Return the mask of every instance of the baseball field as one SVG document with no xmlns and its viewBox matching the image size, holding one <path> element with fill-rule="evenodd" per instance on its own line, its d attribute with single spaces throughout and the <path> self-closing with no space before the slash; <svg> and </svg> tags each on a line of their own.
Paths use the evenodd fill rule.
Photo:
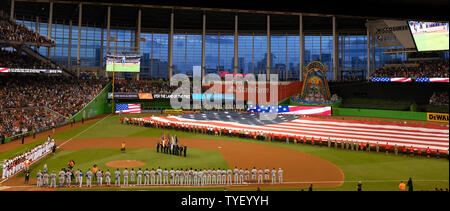
<svg viewBox="0 0 450 211">
<path fill-rule="evenodd" d="M 289 144 L 278 142 L 270 142 L 230 137 L 206 135 L 121 124 L 117 115 L 108 115 L 88 121 L 84 124 L 78 123 L 73 127 L 67 126 L 58 129 L 54 135 L 58 148 L 55 154 L 51 154 L 31 166 L 31 177 L 29 185 L 24 185 L 24 174 L 22 173 L 0 183 L 0 190 L 157 190 L 221 190 L 225 187 L 231 190 L 255 190 L 259 188 L 263 190 L 294 190 L 307 189 L 312 183 L 315 190 L 334 191 L 354 191 L 359 180 L 363 182 L 363 190 L 380 191 L 396 191 L 401 180 L 406 182 L 411 176 L 415 190 L 431 190 L 449 187 L 449 161 L 445 158 L 407 157 L 399 155 L 370 152 L 354 151 L 302 144 Z M 60 188 L 56 189 L 36 188 L 36 174 L 46 163 L 50 171 L 58 172 L 61 168 L 65 168 L 70 160 L 74 160 L 76 164 L 74 169 L 81 169 L 84 173 L 95 164 L 101 169 L 113 172 L 118 168 L 122 171 L 125 167 L 148 169 L 161 167 L 163 169 L 191 168 L 196 169 L 229 168 L 234 169 L 234 167 L 251 169 L 255 166 L 262 169 L 282 168 L 284 172 L 284 184 L 265 184 L 261 185 L 247 184 L 227 186 L 188 187 L 176 186 L 149 186 L 143 187 L 127 186 L 80 188 Z M 156 144 L 159 140 L 163 132 L 177 136 L 182 145 L 186 144 L 188 148 L 186 157 L 156 153 Z M 29 137 L 23 146 L 17 141 L 0 146 L 0 160 L 5 159 L 31 148 L 47 140 L 46 134 L 42 134 L 34 141 Z M 126 143 L 126 151 L 121 153 L 120 148 L 122 142 Z M 142 117 L 146 115 L 128 115 L 132 117 Z"/>
</svg>

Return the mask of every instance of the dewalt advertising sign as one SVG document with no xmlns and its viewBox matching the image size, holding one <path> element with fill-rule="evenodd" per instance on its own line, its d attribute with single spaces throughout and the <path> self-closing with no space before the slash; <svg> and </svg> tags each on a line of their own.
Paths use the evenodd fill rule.
<svg viewBox="0 0 450 211">
<path fill-rule="evenodd" d="M 449 114 L 439 113 L 427 113 L 427 119 L 428 121 L 445 122 L 449 122 Z"/>
</svg>

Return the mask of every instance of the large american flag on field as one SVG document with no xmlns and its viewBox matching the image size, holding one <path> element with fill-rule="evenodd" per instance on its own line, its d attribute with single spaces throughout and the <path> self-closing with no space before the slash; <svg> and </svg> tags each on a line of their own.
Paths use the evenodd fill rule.
<svg viewBox="0 0 450 211">
<path fill-rule="evenodd" d="M 116 112 L 114 113 L 120 113 L 121 110 L 122 112 L 123 113 L 141 113 L 141 105 L 139 104 L 116 104 Z"/>
<path fill-rule="evenodd" d="M 374 145 L 378 142 L 382 146 L 387 143 L 392 149 L 395 144 L 399 147 L 411 147 L 424 150 L 428 147 L 435 150 L 437 149 L 441 152 L 448 152 L 449 144 L 449 128 L 447 127 L 432 125 L 421 125 L 397 123 L 377 122 L 368 122 L 353 120 L 323 119 L 324 118 L 306 117 L 296 118 L 278 117 L 276 121 L 265 122 L 258 119 L 259 114 L 235 114 L 192 114 L 179 116 L 159 117 L 146 117 L 136 119 L 141 121 L 165 123 L 205 127 L 238 131 L 245 130 L 249 132 L 266 133 L 281 137 L 287 136 L 301 138 L 305 137 L 309 139 L 313 138 L 317 140 L 321 139 L 341 142 L 346 140 L 367 143 Z"/>
</svg>

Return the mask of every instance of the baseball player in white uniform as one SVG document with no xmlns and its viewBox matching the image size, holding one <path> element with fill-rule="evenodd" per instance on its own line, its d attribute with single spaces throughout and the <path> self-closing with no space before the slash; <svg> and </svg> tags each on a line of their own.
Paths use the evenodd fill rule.
<svg viewBox="0 0 450 211">
<path fill-rule="evenodd" d="M 137 172 L 137 184 L 138 186 L 142 185 L 142 178 L 143 172 L 140 167 L 139 170 Z"/>
<path fill-rule="evenodd" d="M 244 173 L 245 176 L 245 180 L 243 180 L 247 183 L 249 183 L 249 178 L 250 172 L 247 168 Z"/>
<path fill-rule="evenodd" d="M 151 171 L 150 170 L 151 181 L 151 185 L 155 185 L 155 179 L 156 177 L 155 176 L 156 172 L 153 167 Z"/>
<path fill-rule="evenodd" d="M 103 175 L 101 171 L 99 169 L 96 174 L 98 175 L 96 175 L 97 177 L 97 184 L 98 186 L 102 186 L 103 180 Z"/>
<path fill-rule="evenodd" d="M 280 167 L 278 171 L 279 184 L 283 183 L 283 171 Z"/>
<path fill-rule="evenodd" d="M 130 172 L 130 176 L 131 184 L 135 184 L 135 177 L 136 173 L 134 169 L 132 168 Z"/>
<path fill-rule="evenodd" d="M 216 170 L 214 168 L 211 172 L 211 184 L 216 184 L 217 180 L 216 174 Z M 218 170 L 219 172 L 219 169 Z"/>
<path fill-rule="evenodd" d="M 165 168 L 163 172 L 163 184 L 168 184 L 169 180 L 168 176 L 169 174 L 168 170 Z"/>
<path fill-rule="evenodd" d="M 92 184 L 91 185 L 92 179 L 92 173 L 90 169 L 88 169 L 88 171 L 86 173 L 86 186 L 89 187 L 93 187 L 91 186 Z"/>
<path fill-rule="evenodd" d="M 169 184 L 173 185 L 175 180 L 175 170 L 174 172 L 173 167 L 169 172 L 170 176 L 170 180 Z"/>
<path fill-rule="evenodd" d="M 124 178 L 123 184 L 126 186 L 128 186 L 128 178 L 129 172 L 126 167 L 125 170 L 123 172 L 123 180 Z"/>
<path fill-rule="evenodd" d="M 276 182 L 276 172 L 277 172 L 274 167 L 271 172 L 272 174 L 272 184 L 275 184 Z"/>
<path fill-rule="evenodd" d="M 193 185 L 196 186 L 197 184 L 198 177 L 197 179 L 198 173 L 196 169 L 193 171 L 193 178 L 194 180 Z"/>
<path fill-rule="evenodd" d="M 227 170 L 223 169 L 221 173 L 222 177 L 222 178 L 221 181 L 222 179 L 221 184 L 226 184 Z"/>
<path fill-rule="evenodd" d="M 42 187 L 42 175 L 41 170 L 39 170 L 36 176 L 37 178 L 37 187 Z"/>
<path fill-rule="evenodd" d="M 109 168 L 105 173 L 105 183 L 107 186 L 111 186 L 111 173 L 109 172 Z"/>
<path fill-rule="evenodd" d="M 144 181 L 144 185 L 149 185 L 150 183 L 150 173 L 147 168 L 144 172 L 145 180 Z"/>
<path fill-rule="evenodd" d="M 257 171 L 258 170 L 254 167 L 251 172 L 252 174 L 252 178 L 251 182 L 254 183 L 256 183 Z"/>
<path fill-rule="evenodd" d="M 116 186 L 120 186 L 120 180 L 121 174 L 118 168 L 115 172 L 115 184 Z"/>
<path fill-rule="evenodd" d="M 263 183 L 263 171 L 264 170 L 260 169 L 258 171 L 258 182 L 256 183 L 261 184 Z"/>
<path fill-rule="evenodd" d="M 156 180 L 157 185 L 161 185 L 162 183 L 162 170 L 159 166 L 156 172 L 157 174 L 157 182 Z"/>
<path fill-rule="evenodd" d="M 239 171 L 239 184 L 243 184 L 244 176 L 244 170 L 241 168 Z"/>
<path fill-rule="evenodd" d="M 230 185 L 232 184 L 232 171 L 233 170 L 229 169 L 227 171 L 228 176 L 227 179 L 227 184 Z"/>
<path fill-rule="evenodd" d="M 190 172 L 187 168 L 184 172 L 184 185 L 189 185 L 189 172 Z"/>
<path fill-rule="evenodd" d="M 270 178 L 269 173 L 270 175 L 270 171 L 267 167 L 264 172 L 265 173 L 264 182 L 264 183 L 268 183 Z"/>
<path fill-rule="evenodd" d="M 234 174 L 234 184 L 238 184 L 239 174 L 239 170 L 235 165 Z"/>
</svg>

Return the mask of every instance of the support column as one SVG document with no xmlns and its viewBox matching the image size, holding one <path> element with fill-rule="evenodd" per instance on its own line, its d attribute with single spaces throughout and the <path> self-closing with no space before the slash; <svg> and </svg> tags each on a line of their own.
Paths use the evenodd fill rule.
<svg viewBox="0 0 450 211">
<path fill-rule="evenodd" d="M 71 55 L 72 39 L 72 20 L 69 20 L 69 38 L 68 55 L 68 64 L 67 66 L 70 71 L 72 71 L 71 69 L 72 63 L 71 65 L 72 61 Z"/>
<path fill-rule="evenodd" d="M 80 58 L 80 45 L 81 31 L 82 13 L 82 3 L 79 3 L 79 7 L 78 22 L 78 34 L 77 51 L 77 77 L 81 76 L 80 75 L 80 67 L 81 63 Z"/>
<path fill-rule="evenodd" d="M 266 55 L 267 59 L 266 76 L 266 78 L 268 81 L 270 77 L 271 67 L 271 41 L 270 24 L 270 15 L 267 15 L 267 51 Z"/>
<path fill-rule="evenodd" d="M 104 41 L 104 29 L 102 26 L 101 35 L 101 44 L 100 55 L 99 72 L 102 72 L 104 77 L 107 77 L 106 72 L 106 68 L 104 71 L 103 68 L 103 58 L 104 54 L 103 56 L 104 43 L 103 45 Z"/>
<path fill-rule="evenodd" d="M 11 4 L 10 15 L 10 20 L 13 21 L 14 19 L 14 14 L 15 0 L 11 0 Z"/>
<path fill-rule="evenodd" d="M 49 12 L 48 29 L 48 33 L 47 33 L 50 40 L 52 37 L 52 27 L 53 11 L 53 2 L 50 2 L 49 8 Z M 51 47 L 46 48 L 48 49 L 48 57 L 50 60 L 51 56 Z"/>
<path fill-rule="evenodd" d="M 106 52 L 107 54 L 110 53 L 110 27 L 111 11 L 111 6 L 108 6 L 107 9 L 107 41 Z M 107 78 L 108 76 L 108 72 L 106 70 L 106 66 L 105 69 L 105 74 Z"/>
<path fill-rule="evenodd" d="M 217 48 L 218 52 L 218 60 L 217 67 L 217 71 L 220 71 L 220 32 L 218 32 L 218 38 L 217 36 L 218 40 L 218 50 Z"/>
<path fill-rule="evenodd" d="M 304 42 L 303 25 L 303 16 L 301 13 L 299 16 L 299 53 L 299 80 L 301 81 L 303 80 L 303 76 L 304 58 Z"/>
<path fill-rule="evenodd" d="M 202 73 L 201 74 L 202 80 L 205 75 L 205 46 L 206 28 L 206 13 L 203 13 L 202 33 L 202 53 L 201 58 L 202 56 L 201 69 Z"/>
<path fill-rule="evenodd" d="M 375 37 L 373 36 L 371 36 L 372 43 L 371 48 L 372 53 L 371 58 L 371 68 L 372 72 L 375 71 Z"/>
<path fill-rule="evenodd" d="M 338 53 L 337 43 L 338 37 L 337 39 L 336 28 L 337 28 L 336 23 L 336 18 L 334 15 L 332 18 L 332 23 L 333 41 L 333 61 L 333 80 L 337 81 L 339 78 L 338 74 L 337 59 L 337 51 Z"/>
<path fill-rule="evenodd" d="M 168 40 L 169 48 L 169 53 L 168 57 L 169 63 L 169 78 L 170 80 L 172 76 L 173 66 L 173 43 L 174 25 L 174 13 L 172 10 L 170 18 L 170 32 Z"/>
<path fill-rule="evenodd" d="M 239 70 L 238 57 L 238 16 L 239 15 L 235 14 L 235 25 L 234 42 L 234 73 L 237 74 Z"/>
<path fill-rule="evenodd" d="M 40 25 L 39 27 L 40 20 L 39 22 L 39 16 L 36 16 L 36 21 L 35 30 L 38 34 L 39 33 L 39 29 Z"/>
<path fill-rule="evenodd" d="M 154 44 L 153 39 L 154 41 L 153 37 L 154 33 L 152 31 L 152 39 L 151 52 L 151 56 L 150 60 L 151 58 L 150 67 L 150 78 L 153 79 L 152 75 L 153 73 L 153 42 Z"/>
<path fill-rule="evenodd" d="M 284 80 L 286 80 L 287 81 L 289 77 L 288 70 L 288 35 L 286 32 L 286 39 L 285 54 L 285 75 Z"/>
<path fill-rule="evenodd" d="M 366 24 L 367 32 L 367 47 L 366 45 L 367 49 L 367 68 L 366 79 L 368 79 L 370 75 L 370 30 L 368 24 Z"/>
<path fill-rule="evenodd" d="M 139 7 L 138 11 L 137 24 L 137 31 L 135 40 L 136 52 L 136 53 L 140 55 L 140 49 L 141 33 L 141 10 Z M 140 72 L 136 73 L 136 80 L 139 80 L 140 78 Z"/>
</svg>

